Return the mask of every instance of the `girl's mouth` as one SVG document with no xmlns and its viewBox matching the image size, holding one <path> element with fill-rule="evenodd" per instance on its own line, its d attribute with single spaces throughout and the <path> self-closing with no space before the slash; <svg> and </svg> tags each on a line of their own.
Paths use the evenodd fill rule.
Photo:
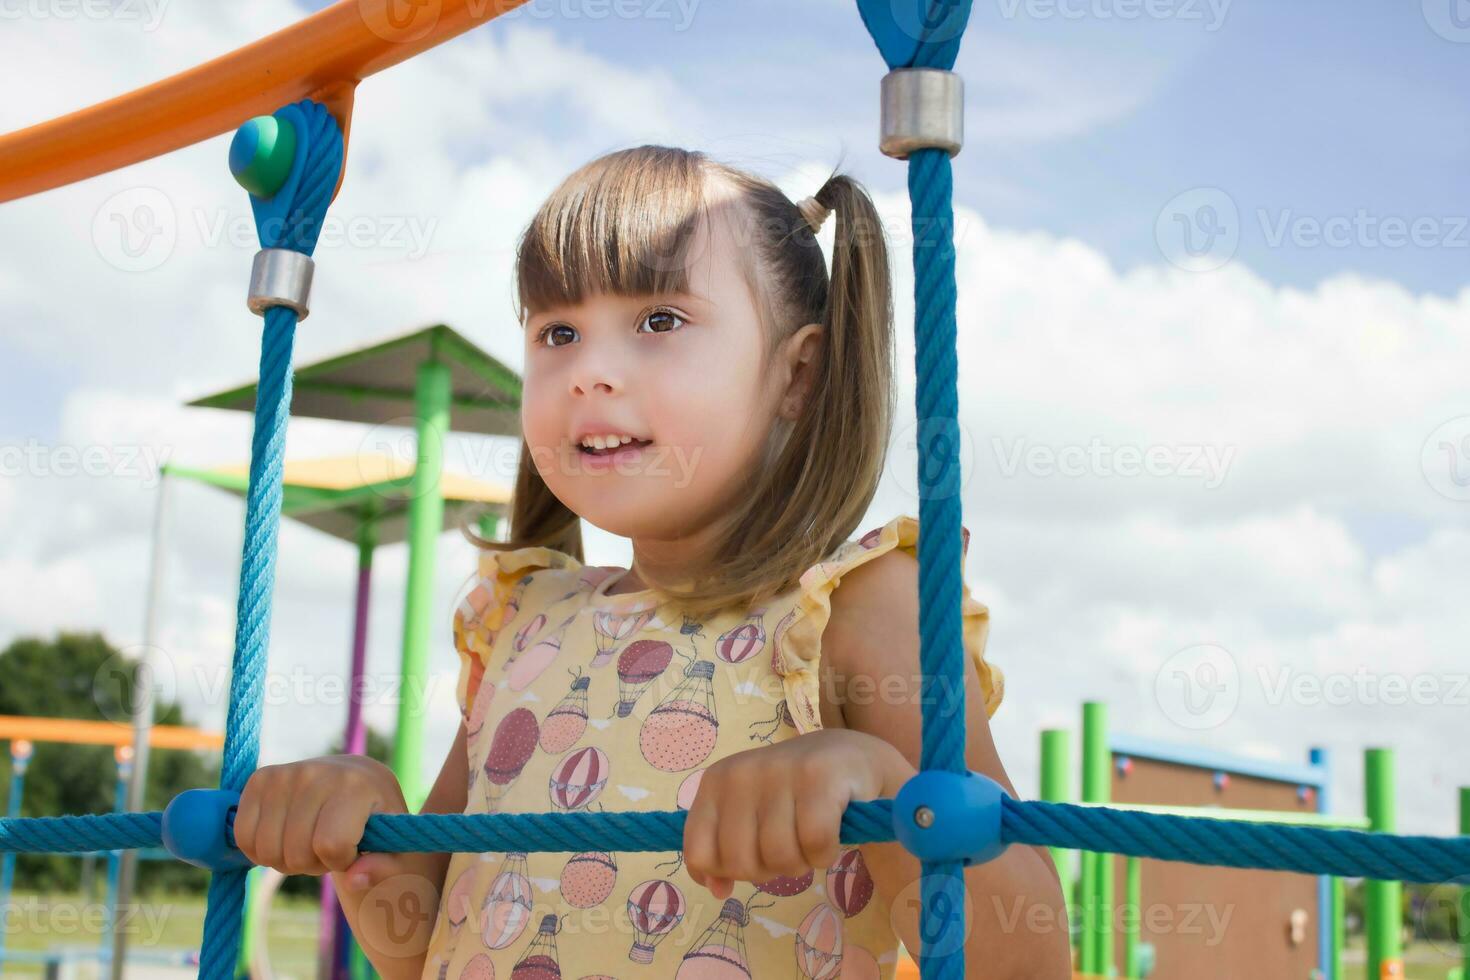
<svg viewBox="0 0 1470 980">
<path fill-rule="evenodd" d="M 616 447 L 598 450 L 582 446 L 578 447 L 583 464 L 588 471 L 597 472 L 609 470 L 616 466 L 624 466 L 632 463 L 639 458 L 646 448 L 653 444 L 648 440 L 636 440 Z"/>
</svg>

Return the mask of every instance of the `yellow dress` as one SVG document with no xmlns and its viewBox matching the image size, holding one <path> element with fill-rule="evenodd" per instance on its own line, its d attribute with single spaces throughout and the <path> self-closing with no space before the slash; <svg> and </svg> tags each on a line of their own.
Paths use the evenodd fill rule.
<svg viewBox="0 0 1470 980">
<path fill-rule="evenodd" d="M 651 591 L 606 594 L 626 569 L 583 565 L 565 553 L 542 547 L 482 553 L 477 577 L 454 614 L 453 633 L 461 661 L 456 694 L 468 733 L 468 813 L 688 810 L 705 768 L 724 756 L 819 729 L 819 639 L 830 614 L 830 595 L 847 571 L 893 548 L 916 552 L 918 520 L 903 515 L 838 548 L 829 558 L 805 570 L 798 585 L 758 610 L 732 609 L 698 623 L 660 609 Z M 900 948 L 884 897 L 877 893 L 861 847 L 845 847 L 832 867 L 755 884 L 736 881 L 733 896 L 721 903 L 686 873 L 680 851 L 499 852 L 452 855 L 426 961 L 424 980 L 577 980 L 655 978 L 738 980 L 893 978 Z M 963 636 L 992 715 L 1003 696 L 1003 674 L 984 659 L 989 612 L 964 589 Z"/>
</svg>

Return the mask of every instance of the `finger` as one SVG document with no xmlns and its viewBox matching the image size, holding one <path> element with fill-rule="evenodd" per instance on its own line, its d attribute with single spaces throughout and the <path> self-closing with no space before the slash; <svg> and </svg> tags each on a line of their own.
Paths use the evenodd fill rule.
<svg viewBox="0 0 1470 980">
<path fill-rule="evenodd" d="M 294 803 L 284 829 L 283 855 L 291 874 L 320 875 L 326 873 L 327 869 L 315 852 L 315 836 L 325 811 L 328 798 L 323 792 L 318 791 L 307 795 Z"/>
<path fill-rule="evenodd" d="M 262 796 L 263 783 L 267 777 L 263 776 L 263 771 L 259 770 L 250 776 L 242 790 L 231 831 L 237 848 L 256 865 L 262 864 L 254 847 L 254 840 L 258 825 L 259 807 Z"/>
<path fill-rule="evenodd" d="M 348 884 L 355 888 L 370 888 L 402 871 L 398 855 L 373 852 L 361 855 L 345 868 Z"/>
<path fill-rule="evenodd" d="M 328 871 L 345 871 L 360 857 L 358 848 L 366 820 L 360 819 L 357 809 L 344 802 L 337 796 L 325 802 L 317 821 L 311 843 L 312 851 Z"/>
<path fill-rule="evenodd" d="M 796 805 L 796 817 L 797 837 L 803 858 L 809 867 L 820 870 L 830 867 L 840 852 L 839 838 L 841 810 L 829 796 L 813 794 L 799 800 Z"/>
<path fill-rule="evenodd" d="M 286 872 L 283 866 L 283 833 L 288 811 L 289 794 L 280 792 L 280 778 L 273 776 L 263 788 L 256 815 L 252 840 L 256 858 L 256 863 Z"/>
<path fill-rule="evenodd" d="M 723 808 L 718 821 L 717 838 L 718 861 L 716 873 L 724 879 L 752 880 L 760 875 L 757 835 L 759 827 L 758 811 L 763 804 L 760 799 L 750 802 L 752 794 L 735 794 Z"/>
<path fill-rule="evenodd" d="M 692 879 L 698 884 L 707 886 L 707 877 L 718 862 L 718 852 L 715 834 L 718 809 L 716 802 L 717 788 L 711 785 L 707 774 L 686 817 L 684 829 L 683 853 L 686 869 Z"/>
<path fill-rule="evenodd" d="M 771 790 L 762 808 L 757 836 L 759 861 L 762 871 L 757 884 L 782 875 L 797 876 L 807 871 L 797 836 L 795 796 L 789 789 Z"/>
</svg>

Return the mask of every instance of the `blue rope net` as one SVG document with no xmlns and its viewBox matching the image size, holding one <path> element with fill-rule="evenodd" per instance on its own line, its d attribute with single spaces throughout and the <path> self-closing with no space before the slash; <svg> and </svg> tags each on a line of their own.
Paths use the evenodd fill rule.
<svg viewBox="0 0 1470 980">
<path fill-rule="evenodd" d="M 920 149 L 908 156 L 908 184 L 912 207 L 920 506 L 919 575 L 923 726 L 921 772 L 895 799 L 854 803 L 844 812 L 839 841 L 849 845 L 900 840 L 923 860 L 920 971 L 928 980 L 964 977 L 964 869 L 1019 843 L 1203 864 L 1427 883 L 1454 880 L 1470 873 L 1470 839 L 1394 835 L 1159 814 L 1011 799 L 990 779 L 967 771 L 963 704 L 943 695 L 964 688 L 960 475 L 951 161 L 944 149 Z M 286 428 L 292 393 L 291 360 L 297 316 L 276 306 L 264 318 L 238 606 L 236 640 L 220 790 L 189 790 L 162 812 L 0 819 L 0 852 L 73 852 L 169 846 L 173 854 L 212 870 L 199 975 L 210 980 L 231 978 L 239 956 L 247 863 L 230 839 L 230 809 L 256 767 L 277 548 Z M 385 852 L 573 851 L 592 850 L 667 851 L 681 849 L 686 812 L 440 815 L 375 815 L 368 820 L 359 850 Z M 292 178 L 269 208 L 254 200 L 262 247 L 312 253 L 342 164 L 342 139 L 336 123 L 322 106 L 309 100 L 287 107 L 306 128 Z M 911 9 L 890 0 L 858 0 L 861 15 L 889 67 L 952 69 L 969 12 L 970 0 L 914 0 Z M 933 825 L 916 830 L 915 815 L 927 808 Z"/>
</svg>

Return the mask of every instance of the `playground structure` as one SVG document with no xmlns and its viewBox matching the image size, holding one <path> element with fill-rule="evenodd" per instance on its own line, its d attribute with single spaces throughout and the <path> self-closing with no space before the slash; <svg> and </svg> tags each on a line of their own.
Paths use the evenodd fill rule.
<svg viewBox="0 0 1470 980">
<path fill-rule="evenodd" d="M 1343 977 L 1344 909 L 1342 878 L 1325 875 L 1310 877 L 1126 858 L 1121 879 L 1110 856 L 1084 852 L 1070 901 L 1079 912 L 1078 967 L 1083 975 L 1178 980 L 1206 975 L 1336 980 Z M 1372 747 L 1364 752 L 1364 817 L 1333 815 L 1329 752 L 1315 747 L 1304 764 L 1267 761 L 1108 731 L 1106 705 L 1091 701 L 1083 706 L 1081 749 L 1081 804 L 1138 812 L 1270 824 L 1391 832 L 1394 819 L 1394 771 L 1392 750 Z M 1399 882 L 1368 880 L 1364 927 L 1369 977 L 1403 976 Z M 1071 771 L 1071 737 L 1064 729 L 1042 731 L 1040 783 L 1044 800 L 1070 803 L 1078 798 Z M 1063 882 L 1072 882 L 1077 863 L 1072 852 L 1052 849 Z M 1166 926 L 1145 934 L 1149 908 L 1168 912 Z M 1200 908 L 1208 895 L 1209 911 L 1230 918 L 1213 933 Z M 1470 789 L 1461 793 L 1461 831 L 1470 825 Z M 1183 928 L 1179 920 L 1184 913 L 1200 918 L 1195 927 Z M 1469 935 L 1464 956 L 1470 961 Z"/>
<path fill-rule="evenodd" d="M 232 171 L 249 193 L 261 239 L 247 305 L 264 318 L 233 676 L 221 788 L 181 793 L 162 814 L 136 812 L 57 823 L 58 817 L 0 821 L 0 850 L 68 850 L 167 845 L 172 854 L 213 871 L 200 976 L 228 978 L 241 948 L 241 914 L 248 864 L 230 840 L 230 809 L 255 766 L 280 506 L 284 433 L 292 398 L 291 354 L 297 321 L 306 315 L 317 229 L 342 179 L 352 99 L 357 81 L 518 5 L 516 0 L 485 6 L 454 0 L 413 7 L 406 16 L 388 0 L 343 0 L 297 25 L 172 79 L 0 139 L 0 201 L 152 157 L 239 126 L 230 154 Z M 1437 838 L 1149 812 L 1133 808 L 1010 799 L 992 779 L 966 769 L 963 719 L 942 692 L 962 686 L 965 661 L 960 628 L 961 535 L 951 157 L 962 147 L 963 85 L 952 70 L 970 10 L 966 0 L 858 0 L 859 11 L 889 70 L 881 85 L 880 149 L 907 163 L 914 236 L 916 397 L 919 452 L 921 645 L 924 716 L 921 770 L 893 799 L 850 804 L 839 839 L 848 845 L 897 840 L 923 861 L 920 968 L 924 977 L 958 978 L 965 971 L 963 896 L 965 867 L 993 859 L 1014 843 L 1244 868 L 1415 881 L 1447 881 L 1470 871 L 1470 838 Z M 376 851 L 677 850 L 681 843 L 683 812 L 373 816 L 360 846 Z M 1112 894 L 1103 871 L 1098 895 Z"/>
<path fill-rule="evenodd" d="M 35 742 L 113 746 L 117 772 L 114 812 L 125 812 L 127 786 L 133 769 L 133 730 L 127 725 L 112 722 L 42 717 L 21 717 L 0 715 L 0 742 L 7 742 L 12 774 L 7 799 L 7 817 L 19 818 L 24 796 L 25 779 Z M 88 959 L 106 963 L 112 956 L 119 901 L 118 888 L 122 851 L 111 850 L 78 854 L 84 857 L 106 857 L 107 863 L 105 918 L 100 944 L 93 947 L 77 947 L 33 953 L 6 950 L 6 934 L 0 930 L 0 975 L 7 964 L 38 964 L 59 974 L 68 964 Z M 223 747 L 223 734 L 182 726 L 151 726 L 150 746 L 163 750 L 215 751 Z M 197 951 L 186 950 L 171 952 L 152 950 L 134 954 L 131 961 L 181 965 L 197 964 Z M 16 854 L 7 852 L 0 856 L 0 908 L 10 907 Z M 173 855 L 164 848 L 144 848 L 138 852 L 139 860 L 173 860 Z"/>
</svg>

